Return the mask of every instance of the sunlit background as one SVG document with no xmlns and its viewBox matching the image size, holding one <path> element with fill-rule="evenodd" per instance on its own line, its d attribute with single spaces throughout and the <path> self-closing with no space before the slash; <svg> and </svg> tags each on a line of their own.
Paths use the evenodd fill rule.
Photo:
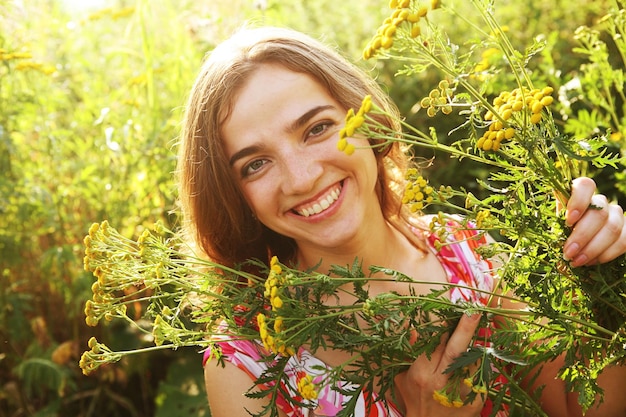
<svg viewBox="0 0 626 417">
<path fill-rule="evenodd" d="M 119 350 L 151 345 L 151 335 L 117 321 L 91 328 L 85 324 L 83 310 L 95 278 L 83 270 L 83 238 L 92 223 L 107 220 L 126 236 L 136 236 L 159 220 L 175 229 L 179 223 L 174 179 L 176 143 L 184 101 L 205 54 L 245 22 L 294 27 L 338 47 L 351 60 L 369 70 L 391 94 L 410 123 L 433 124 L 416 105 L 439 80 L 429 71 L 410 79 L 395 79 L 396 64 L 361 60 L 362 50 L 388 13 L 387 0 L 31 0 L 0 2 L 0 274 L 0 417 L 45 416 L 180 417 L 209 415 L 202 387 L 201 354 L 193 348 L 133 356 L 88 377 L 82 375 L 77 363 L 91 335 Z M 557 1 L 531 0 L 524 2 L 498 0 L 498 15 L 520 46 L 540 36 L 547 44 L 535 67 L 550 85 L 571 80 L 585 58 L 573 52 L 575 30 L 581 24 L 594 24 L 612 1 L 571 0 L 564 8 Z M 484 177 L 479 168 L 441 159 L 426 172 L 432 183 L 475 188 L 475 184 L 465 182 L 460 170 L 473 171 L 469 177 Z M 129 307 L 138 321 L 150 314 L 139 300 Z M 462 31 L 462 25 L 450 21 L 450 31 Z M 436 127 L 446 132 L 446 122 L 438 120 Z M 442 2 L 463 7 L 463 1 Z M 611 176 L 605 183 L 616 184 Z"/>
</svg>

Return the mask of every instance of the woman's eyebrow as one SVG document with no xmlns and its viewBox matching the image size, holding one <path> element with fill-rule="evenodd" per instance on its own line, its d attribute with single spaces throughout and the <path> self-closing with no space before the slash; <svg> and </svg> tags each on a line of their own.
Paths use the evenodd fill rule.
<svg viewBox="0 0 626 417">
<path fill-rule="evenodd" d="M 313 108 L 306 112 L 292 123 L 287 129 L 287 132 L 291 133 L 297 130 L 307 123 L 309 120 L 319 113 L 331 109 L 335 109 L 335 106 L 331 105 L 321 105 Z"/>
<path fill-rule="evenodd" d="M 258 152 L 262 149 L 262 146 L 256 145 L 251 145 L 253 146 L 246 147 L 234 153 L 229 160 L 229 163 L 231 167 L 240 159 Z"/>
<path fill-rule="evenodd" d="M 289 133 L 296 131 L 304 125 L 311 119 L 321 112 L 331 109 L 335 109 L 337 107 L 330 105 L 320 105 L 309 110 L 299 117 L 287 127 L 286 131 Z M 234 153 L 229 160 L 230 167 L 232 166 L 240 159 L 258 152 L 263 148 L 259 145 L 251 145 L 240 150 Z"/>
</svg>

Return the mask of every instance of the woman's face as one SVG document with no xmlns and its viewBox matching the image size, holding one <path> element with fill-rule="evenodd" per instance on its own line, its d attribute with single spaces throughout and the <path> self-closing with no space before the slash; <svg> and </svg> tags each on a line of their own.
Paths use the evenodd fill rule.
<svg viewBox="0 0 626 417">
<path fill-rule="evenodd" d="M 365 139 L 350 139 L 357 149 L 353 155 L 348 156 L 337 150 L 338 132 L 345 122 L 346 111 L 315 79 L 306 74 L 293 72 L 276 64 L 263 64 L 256 70 L 242 87 L 235 99 L 232 113 L 225 123 L 222 130 L 226 154 L 229 159 L 233 175 L 250 207 L 260 222 L 276 232 L 294 239 L 300 249 L 330 250 L 343 247 L 355 239 L 362 238 L 368 220 L 380 215 L 380 206 L 376 194 L 377 166 L 373 151 L 369 148 L 358 149 L 368 144 Z"/>
</svg>

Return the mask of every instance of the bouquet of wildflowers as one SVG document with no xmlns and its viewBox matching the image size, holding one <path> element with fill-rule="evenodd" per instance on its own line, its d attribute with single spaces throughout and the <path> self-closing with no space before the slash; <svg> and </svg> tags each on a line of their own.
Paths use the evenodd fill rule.
<svg viewBox="0 0 626 417">
<path fill-rule="evenodd" d="M 467 135 L 452 145 L 441 144 L 434 130 L 425 132 L 404 122 L 405 133 L 399 136 L 378 123 L 370 115 L 382 112 L 366 96 L 360 109 L 349 114 L 338 148 L 349 154 L 353 151 L 348 139 L 354 133 L 443 151 L 454 157 L 471 159 L 491 166 L 489 179 L 480 183 L 492 193 L 487 198 L 479 199 L 464 190 L 456 191 L 442 187 L 437 193 L 416 170 L 408 172 L 404 200 L 415 212 L 431 204 L 437 204 L 463 213 L 480 228 L 497 236 L 505 236 L 499 243 L 483 249 L 486 255 L 507 254 L 507 260 L 501 272 L 501 279 L 514 294 L 529 305 L 529 310 L 555 327 L 546 331 L 539 329 L 533 338 L 555 353 L 566 353 L 567 362 L 561 376 L 579 393 L 582 405 L 586 408 L 597 389 L 594 378 L 607 364 L 623 361 L 626 314 L 626 260 L 623 256 L 607 264 L 595 267 L 571 268 L 562 256 L 562 246 L 569 232 L 558 209 L 569 197 L 571 180 L 592 165 L 596 167 L 615 166 L 621 159 L 607 151 L 607 137 L 601 136 L 580 140 L 560 132 L 551 114 L 554 86 L 534 86 L 525 65 L 541 45 L 535 45 L 522 53 L 513 48 L 503 29 L 493 16 L 493 1 L 471 0 L 472 7 L 480 16 L 480 22 L 467 22 L 479 32 L 480 40 L 471 40 L 468 50 L 446 37 L 445 33 L 429 16 L 439 3 L 433 0 L 431 8 L 408 1 L 391 1 L 392 14 L 382 25 L 364 52 L 364 58 L 379 57 L 405 63 L 400 75 L 411 75 L 433 66 L 441 75 L 441 82 L 419 103 L 430 117 L 458 112 L 466 117 L 457 130 Z M 505 63 L 516 84 L 515 89 L 501 92 L 488 100 L 485 92 L 491 89 L 490 81 L 499 69 L 492 64 L 498 60 Z M 576 329 L 589 333 L 584 339 L 590 343 L 581 343 L 571 334 Z M 592 360 L 599 351 L 608 352 L 604 360 Z M 621 16 L 623 12 L 617 4 L 610 14 Z M 604 19 L 623 23 L 624 19 Z M 471 59 L 480 52 L 481 60 Z"/>
<path fill-rule="evenodd" d="M 470 159 L 490 166 L 490 177 L 480 183 L 492 193 L 482 200 L 464 190 L 432 186 L 414 169 L 408 170 L 403 201 L 413 213 L 434 205 L 463 214 L 461 222 L 498 237 L 498 242 L 479 248 L 483 256 L 505 258 L 500 274 L 503 295 L 527 304 L 527 309 L 512 311 L 477 305 L 453 304 L 445 295 L 453 284 L 444 285 L 426 295 L 386 293 L 371 297 L 367 284 L 373 280 L 416 281 L 382 266 L 363 272 L 357 259 L 353 265 L 337 266 L 328 274 L 290 269 L 274 257 L 268 266 L 256 260 L 238 268 L 226 268 L 195 255 L 176 234 L 159 226 L 134 240 L 126 238 L 105 222 L 93 226 L 85 240 L 85 267 L 97 277 L 85 309 L 87 324 L 96 325 L 102 320 L 123 319 L 151 337 L 155 345 L 136 351 L 115 352 L 92 337 L 80 363 L 85 373 L 139 351 L 190 346 L 210 349 L 212 336 L 222 335 L 225 325 L 236 339 L 260 340 L 267 352 L 268 369 L 259 379 L 251 396 L 266 396 L 281 391 L 296 405 L 314 404 L 318 394 L 311 375 L 304 375 L 295 387 L 281 380 L 288 359 L 304 346 L 313 351 L 326 346 L 352 353 L 352 360 L 325 373 L 325 382 L 348 381 L 344 394 L 351 398 L 340 415 L 351 415 L 358 394 L 364 389 L 384 395 L 396 374 L 407 369 L 417 356 L 431 353 L 461 314 L 480 311 L 486 328 L 495 314 L 508 319 L 508 326 L 492 330 L 489 343 L 476 343 L 449 368 L 450 384 L 432 395 L 443 404 L 455 408 L 480 396 L 493 402 L 494 415 L 503 406 L 521 414 L 544 415 L 534 398 L 515 382 L 558 354 L 565 354 L 566 361 L 560 375 L 577 394 L 584 409 L 591 406 L 600 390 L 595 381 L 604 367 L 625 360 L 626 326 L 626 257 L 597 267 L 571 268 L 562 258 L 562 246 L 569 232 L 557 207 L 568 199 L 570 181 L 588 166 L 615 165 L 619 158 L 606 152 L 604 136 L 580 140 L 560 133 L 550 111 L 556 86 L 534 86 L 524 66 L 538 47 L 522 52 L 516 51 L 493 16 L 491 1 L 470 0 L 481 22 L 466 22 L 478 32 L 479 40 L 456 44 L 433 19 L 435 13 L 454 12 L 434 1 L 428 5 L 418 1 L 390 0 L 390 14 L 364 52 L 364 58 L 392 59 L 405 63 L 402 74 L 411 75 L 433 66 L 441 75 L 441 80 L 419 104 L 432 117 L 458 112 L 464 121 L 455 131 L 465 135 L 451 146 L 440 142 L 434 130 L 423 131 L 402 121 L 404 132 L 389 131 L 372 117 L 382 111 L 366 96 L 360 109 L 349 111 L 337 148 L 349 154 L 355 150 L 350 138 L 356 135 L 392 141 L 439 150 L 459 159 Z M 507 64 L 517 86 L 491 97 L 486 94 L 494 69 L 484 62 L 485 50 Z M 152 326 L 145 327 L 129 317 L 127 307 L 138 301 L 145 301 Z M 432 231 L 445 234 L 446 214 L 433 216 Z M 343 290 L 353 295 L 354 302 L 344 306 L 331 301 Z M 461 383 L 472 388 L 465 399 L 459 395 Z M 265 412 L 277 415 L 273 401 Z M 412 338 L 413 329 L 422 337 Z"/>
</svg>

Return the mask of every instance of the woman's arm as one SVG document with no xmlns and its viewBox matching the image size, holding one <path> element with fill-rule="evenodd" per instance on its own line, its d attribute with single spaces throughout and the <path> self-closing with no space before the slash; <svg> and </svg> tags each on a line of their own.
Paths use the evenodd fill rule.
<svg viewBox="0 0 626 417">
<path fill-rule="evenodd" d="M 267 398 L 259 399 L 253 399 L 244 395 L 252 385 L 251 377 L 231 363 L 227 362 L 222 366 L 209 360 L 205 366 L 204 371 L 206 390 L 212 417 L 243 417 L 250 416 L 251 413 L 258 414 L 269 402 Z M 279 416 L 286 416 L 283 412 L 279 410 Z"/>
<path fill-rule="evenodd" d="M 543 410 L 551 417 L 582 417 L 583 413 L 578 403 L 577 393 L 568 392 L 565 382 L 558 378 L 557 374 L 564 362 L 562 355 L 550 363 L 545 363 L 538 378 L 528 389 L 534 390 L 539 387 L 544 386 L 540 399 L 540 404 Z M 598 384 L 604 391 L 603 402 L 597 400 L 594 406 L 587 411 L 584 417 L 626 417 L 626 396 L 623 391 L 626 380 L 626 365 L 607 367 L 597 379 Z"/>
<path fill-rule="evenodd" d="M 560 355 L 553 360 L 543 364 L 537 377 L 530 383 L 525 384 L 525 389 L 530 392 L 534 392 L 538 388 L 543 387 L 539 401 L 540 407 L 551 417 L 583 417 L 582 411 L 579 405 L 577 393 L 569 392 L 564 381 L 558 377 L 559 370 L 564 366 L 564 356 Z M 623 391 L 626 380 L 626 364 L 607 367 L 597 379 L 597 383 L 604 391 L 603 403 L 596 401 L 595 406 L 588 410 L 584 417 L 626 417 L 626 396 Z M 501 300 L 500 306 L 505 309 L 520 309 L 525 306 L 522 302 L 512 302 L 508 296 Z M 529 374 L 534 376 L 534 371 Z"/>
</svg>

